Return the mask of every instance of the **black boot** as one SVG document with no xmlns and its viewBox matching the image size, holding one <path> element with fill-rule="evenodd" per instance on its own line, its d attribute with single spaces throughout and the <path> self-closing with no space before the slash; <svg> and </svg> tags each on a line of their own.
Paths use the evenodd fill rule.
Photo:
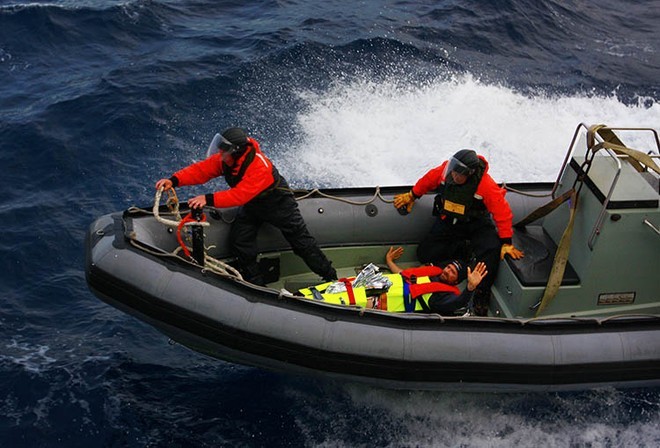
<svg viewBox="0 0 660 448">
<path fill-rule="evenodd" d="M 264 278 L 259 267 L 256 263 L 254 263 L 244 267 L 241 271 L 244 279 L 245 280 L 255 285 L 262 286 L 266 286 Z"/>
</svg>

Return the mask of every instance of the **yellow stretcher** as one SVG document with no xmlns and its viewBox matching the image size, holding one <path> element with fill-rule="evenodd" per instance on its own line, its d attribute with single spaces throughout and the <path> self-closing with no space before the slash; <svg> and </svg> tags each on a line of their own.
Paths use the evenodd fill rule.
<svg viewBox="0 0 660 448">
<path fill-rule="evenodd" d="M 393 284 L 387 291 L 366 289 L 362 287 L 351 288 L 350 284 L 354 279 L 354 277 L 346 279 L 347 286 L 345 291 L 333 293 L 326 292 L 329 286 L 337 282 L 329 282 L 306 288 L 300 289 L 299 293 L 303 295 L 306 299 L 322 301 L 326 303 L 349 306 L 353 305 L 368 308 L 372 308 L 384 310 L 390 312 L 401 312 L 424 311 L 423 305 L 420 302 L 420 296 L 414 300 L 404 298 L 404 282 L 402 276 L 398 274 L 384 274 Z M 430 282 L 429 277 L 418 277 L 416 283 L 426 283 Z M 425 303 L 431 295 L 431 293 L 421 295 Z"/>
</svg>

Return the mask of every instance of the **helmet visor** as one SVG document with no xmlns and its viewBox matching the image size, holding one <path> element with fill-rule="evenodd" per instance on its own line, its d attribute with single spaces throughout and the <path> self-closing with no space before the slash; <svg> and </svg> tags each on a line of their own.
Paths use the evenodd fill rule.
<svg viewBox="0 0 660 448">
<path fill-rule="evenodd" d="M 465 182 L 469 176 L 475 173 L 475 169 L 469 167 L 455 157 L 451 157 L 445 169 L 444 176 L 447 183 L 461 184 Z"/>
<path fill-rule="evenodd" d="M 238 149 L 238 146 L 233 144 L 220 134 L 216 133 L 209 146 L 207 152 L 206 156 L 207 158 L 214 154 L 218 152 L 223 152 L 227 154 L 230 154 L 234 152 Z"/>
</svg>

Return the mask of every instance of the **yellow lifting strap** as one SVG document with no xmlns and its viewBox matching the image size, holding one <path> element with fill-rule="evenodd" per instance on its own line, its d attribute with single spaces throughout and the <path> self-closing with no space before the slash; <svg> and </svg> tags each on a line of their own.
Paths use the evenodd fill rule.
<svg viewBox="0 0 660 448">
<path fill-rule="evenodd" d="M 567 191 L 561 195 L 551 201 L 536 209 L 530 213 L 518 222 L 513 225 L 517 228 L 522 228 L 540 218 L 545 216 L 571 197 L 572 194 L 576 192 L 574 188 Z"/>
<path fill-rule="evenodd" d="M 534 317 L 538 317 L 542 312 L 550 303 L 555 296 L 561 285 L 569 255 L 575 217 L 575 213 L 577 204 L 577 194 L 574 188 L 566 193 L 570 193 L 569 198 L 569 205 L 570 209 L 569 220 L 566 228 L 563 233 L 556 251 L 548 281 L 539 306 Z"/>
<path fill-rule="evenodd" d="M 610 149 L 617 154 L 623 154 L 628 156 L 626 159 L 639 173 L 645 171 L 644 166 L 655 171 L 656 173 L 660 174 L 660 168 L 652 158 L 652 157 L 641 151 L 626 147 L 624 144 L 612 130 L 604 125 L 596 125 L 589 128 L 587 135 L 587 144 L 589 149 L 594 153 L 601 149 L 605 148 Z M 602 137 L 604 142 L 595 144 L 595 135 L 596 133 Z"/>
</svg>

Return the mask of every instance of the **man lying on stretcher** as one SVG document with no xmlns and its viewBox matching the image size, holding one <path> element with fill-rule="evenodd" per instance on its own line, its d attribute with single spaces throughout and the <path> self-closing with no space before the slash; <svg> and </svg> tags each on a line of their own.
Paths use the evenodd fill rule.
<svg viewBox="0 0 660 448">
<path fill-rule="evenodd" d="M 381 274 L 375 265 L 370 264 L 355 278 L 341 279 L 337 282 L 330 282 L 299 290 L 298 293 L 307 298 L 334 304 L 354 305 L 394 312 L 426 312 L 450 316 L 469 303 L 476 288 L 487 274 L 486 265 L 482 262 L 477 263 L 474 270 L 457 260 L 450 261 L 444 268 L 431 265 L 414 268 L 402 269 L 395 263 L 403 253 L 403 248 L 390 247 L 385 258 L 391 274 Z M 466 288 L 461 292 L 456 285 L 467 278 Z"/>
</svg>

